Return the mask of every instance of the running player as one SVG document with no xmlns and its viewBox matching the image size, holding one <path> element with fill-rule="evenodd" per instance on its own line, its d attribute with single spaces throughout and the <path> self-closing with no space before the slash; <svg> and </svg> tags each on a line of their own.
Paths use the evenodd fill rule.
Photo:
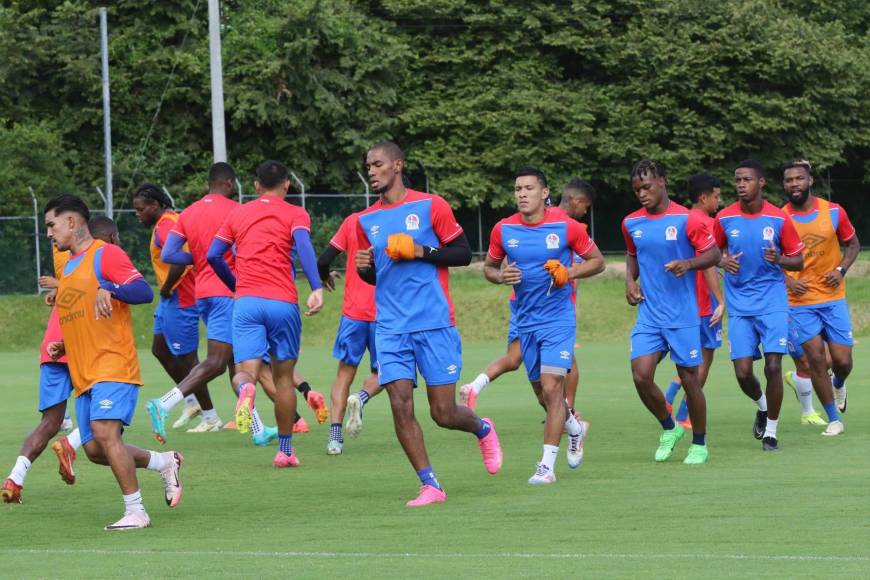
<svg viewBox="0 0 870 580">
<path fill-rule="evenodd" d="M 533 484 L 548 484 L 556 481 L 554 465 L 563 428 L 567 430 L 569 437 L 567 459 L 569 467 L 577 468 L 582 460 L 580 443 L 585 435 L 585 428 L 570 411 L 565 399 L 564 379 L 570 368 L 576 335 L 575 311 L 569 281 L 594 275 L 604 269 L 603 258 L 583 227 L 560 210 L 546 207 L 545 202 L 549 192 L 544 174 L 535 168 L 523 168 L 517 174 L 515 181 L 515 196 L 519 212 L 499 222 L 492 231 L 489 248 L 484 267 L 484 275 L 491 283 L 514 285 L 516 297 L 516 324 L 527 374 L 538 400 L 545 408 L 547 414 L 542 458 L 528 483 Z M 575 264 L 573 258 L 576 252 L 584 261 Z M 507 267 L 502 269 L 501 264 L 507 258 Z"/>
<path fill-rule="evenodd" d="M 422 484 L 418 497 L 406 504 L 413 507 L 446 501 L 447 496 L 441 487 L 430 464 L 420 427 L 414 415 L 413 391 L 418 369 L 426 384 L 431 417 L 439 426 L 476 434 L 487 472 L 495 475 L 501 468 L 502 454 L 495 428 L 490 420 L 478 418 L 468 407 L 455 405 L 455 383 L 461 372 L 461 341 L 455 326 L 452 304 L 448 290 L 448 267 L 470 264 L 472 248 L 444 198 L 407 189 L 403 183 L 404 153 L 393 142 L 380 142 L 367 152 L 366 167 L 372 188 L 379 196 L 379 201 L 360 213 L 358 224 L 359 246 L 355 262 L 361 279 L 374 285 L 377 316 L 376 339 L 380 384 L 388 391 L 398 439 Z"/>
<path fill-rule="evenodd" d="M 288 169 L 278 161 L 265 161 L 257 169 L 256 189 L 260 197 L 233 210 L 216 234 L 207 254 L 208 262 L 226 286 L 235 293 L 235 304 L 233 308 L 233 351 L 236 370 L 232 384 L 239 394 L 235 420 L 238 430 L 243 433 L 249 430 L 253 421 L 252 414 L 256 391 L 255 385 L 264 355 L 268 354 L 276 391 L 275 414 L 278 426 L 279 449 L 272 464 L 278 468 L 297 466 L 299 461 L 292 447 L 292 430 L 296 412 L 296 393 L 293 380 L 293 371 L 298 357 L 301 335 L 301 320 L 297 303 L 297 292 L 292 272 L 291 249 L 295 246 L 312 291 L 307 301 L 309 316 L 317 313 L 323 306 L 322 290 L 310 237 L 310 218 L 305 210 L 284 201 L 289 185 Z M 224 257 L 235 244 L 237 279 Z"/>
<path fill-rule="evenodd" d="M 803 268 L 802 243 L 792 221 L 783 211 L 763 199 L 762 191 L 766 183 L 762 166 L 754 160 L 744 160 L 735 169 L 735 183 L 738 201 L 720 211 L 714 221 L 714 236 L 719 247 L 728 252 L 719 264 L 725 271 L 725 293 L 729 315 L 728 330 L 731 355 L 737 380 L 743 392 L 755 402 L 758 408 L 753 428 L 754 438 L 762 440 L 763 451 L 778 451 L 777 428 L 783 393 L 781 363 L 782 355 L 787 352 L 788 332 L 788 302 L 783 270 L 799 271 Z M 764 352 L 764 372 L 767 383 L 764 393 L 753 371 L 753 357 L 760 344 Z"/>
<path fill-rule="evenodd" d="M 803 270 L 786 273 L 792 332 L 805 355 L 811 382 L 828 416 L 828 425 L 822 435 L 835 436 L 845 431 L 839 414 L 846 411 L 846 391 L 845 382 L 852 369 L 852 331 L 845 291 L 845 274 L 858 256 L 860 245 L 856 232 L 843 208 L 836 204 L 812 195 L 813 180 L 809 161 L 799 160 L 787 164 L 784 169 L 783 184 L 788 201 L 782 208 L 791 218 L 806 249 Z M 812 392 L 806 387 L 807 378 L 794 380 L 803 396 L 799 396 L 803 407 L 802 422 L 807 418 L 807 403 L 812 414 Z M 833 386 L 828 371 L 826 344 L 828 348 L 834 373 Z M 840 250 L 841 244 L 847 245 L 845 255 Z"/>
<path fill-rule="evenodd" d="M 711 267 L 719 261 L 720 255 L 709 229 L 697 215 L 669 199 L 666 187 L 666 170 L 660 163 L 652 160 L 641 160 L 630 173 L 632 189 L 643 207 L 623 219 L 622 230 L 628 250 L 626 264 L 626 299 L 631 306 L 639 306 L 637 320 L 631 336 L 631 366 L 634 383 L 642 402 L 661 424 L 663 431 L 654 457 L 659 463 L 670 458 L 676 443 L 684 436 L 685 428 L 675 423 L 666 406 L 665 398 L 655 382 L 655 369 L 665 353 L 669 351 L 683 385 L 693 426 L 692 444 L 685 459 L 684 464 L 705 464 L 709 455 L 706 443 L 706 402 L 699 380 L 701 334 L 696 295 L 696 276 L 684 274 Z"/>
<path fill-rule="evenodd" d="M 331 421 L 327 449 L 328 455 L 340 455 L 343 451 L 343 439 L 342 424 L 344 420 L 346 405 L 349 412 L 348 431 L 353 437 L 357 437 L 362 427 L 362 409 L 369 399 L 381 391 L 377 378 L 377 358 L 375 344 L 375 318 L 374 287 L 362 281 L 356 271 L 354 261 L 358 245 L 357 223 L 359 214 L 353 213 L 345 219 L 318 260 L 318 271 L 324 287 L 329 291 L 335 290 L 336 272 L 330 272 L 330 264 L 343 251 L 346 255 L 346 277 L 341 318 L 333 349 L 333 357 L 338 360 L 338 371 L 330 392 L 331 406 Z M 371 375 L 365 379 L 362 391 L 348 396 L 359 365 L 366 350 L 368 350 Z"/>
<path fill-rule="evenodd" d="M 172 203 L 168 196 L 155 185 L 146 182 L 133 193 L 133 206 L 138 220 L 146 227 L 151 228 L 149 247 L 152 265 L 160 291 L 160 299 L 154 314 L 154 327 L 151 351 L 175 383 L 180 383 L 198 362 L 197 352 L 199 341 L 199 316 L 196 306 L 194 277 L 187 266 L 166 264 L 161 258 L 160 254 L 170 232 L 178 221 L 179 215 L 171 209 Z M 219 430 L 221 425 L 206 390 L 202 392 L 203 401 L 200 405 L 194 393 L 187 396 L 185 408 L 180 417 L 173 425 L 174 429 L 182 428 L 205 409 L 202 422 L 189 432 L 205 432 Z"/>
<path fill-rule="evenodd" d="M 59 250 L 69 250 L 71 254 L 60 281 L 56 306 L 63 339 L 48 344 L 46 349 L 54 361 L 67 354 L 69 372 L 76 395 L 76 411 L 83 446 L 91 462 L 110 465 L 124 497 L 125 514 L 119 521 L 105 527 L 110 531 L 150 527 L 150 519 L 144 508 L 135 471 L 137 467 L 159 471 L 164 481 L 166 503 L 174 508 L 181 499 L 182 487 L 178 475 L 184 458 L 177 452 L 155 453 L 124 444 L 122 437 L 123 426 L 129 425 L 133 416 L 141 380 L 129 305 L 147 303 L 153 299 L 153 291 L 120 247 L 93 239 L 87 227 L 88 209 L 81 199 L 64 193 L 48 202 L 45 211 L 47 234 Z"/>
</svg>

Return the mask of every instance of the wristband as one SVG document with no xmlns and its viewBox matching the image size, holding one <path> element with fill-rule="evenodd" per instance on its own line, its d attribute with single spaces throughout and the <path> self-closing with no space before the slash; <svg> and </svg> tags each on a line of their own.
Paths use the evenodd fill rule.
<svg viewBox="0 0 870 580">
<path fill-rule="evenodd" d="M 848 269 L 842 266 L 839 266 L 835 268 L 835 269 L 840 272 L 843 277 L 845 277 L 846 273 L 847 273 Z"/>
</svg>

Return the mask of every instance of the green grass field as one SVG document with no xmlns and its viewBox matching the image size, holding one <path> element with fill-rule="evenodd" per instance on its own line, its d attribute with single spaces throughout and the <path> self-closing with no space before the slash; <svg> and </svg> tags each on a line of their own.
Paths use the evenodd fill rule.
<svg viewBox="0 0 870 580">
<path fill-rule="evenodd" d="M 71 488 L 60 482 L 52 453 L 39 458 L 27 477 L 23 505 L 0 505 L 4 541 L 0 553 L 4 572 L 17 577 L 173 577 L 180 576 L 429 578 L 504 577 L 865 577 L 870 563 L 867 484 L 870 404 L 864 396 L 870 340 L 862 340 L 856 348 L 846 435 L 831 439 L 819 436 L 820 428 L 799 426 L 797 403 L 788 392 L 780 429 L 782 453 L 763 454 L 750 432 L 755 407 L 738 390 L 722 352 L 708 384 L 710 464 L 696 468 L 681 465 L 689 442 L 682 441 L 670 463 L 656 464 L 651 460 L 660 428 L 640 404 L 630 380 L 625 341 L 588 343 L 582 340 L 577 352 L 581 368 L 580 407 L 592 426 L 584 466 L 572 472 L 560 457 L 555 485 L 537 489 L 526 484 L 541 453 L 542 417 L 521 372 L 503 377 L 480 396 L 479 409 L 497 422 L 505 452 L 504 469 L 495 477 L 484 471 L 472 436 L 437 429 L 428 417 L 424 394 L 418 393 L 419 410 L 432 462 L 450 498 L 446 504 L 411 511 L 403 506 L 419 485 L 395 438 L 385 398 L 369 403 L 362 437 L 346 441 L 344 456 L 326 456 L 327 426 L 313 424 L 311 433 L 293 438 L 303 465 L 299 469 L 276 471 L 270 465 L 275 449 L 256 448 L 236 432 L 200 435 L 171 432 L 168 446 L 184 453 L 184 499 L 176 510 L 165 508 L 158 474 L 138 472 L 153 529 L 109 535 L 101 527 L 120 516 L 123 506 L 110 470 L 78 457 L 78 482 Z M 37 368 L 33 352 L 0 355 L 0 390 L 6 403 L 0 409 L 0 459 L 3 469 L 11 468 L 23 436 L 35 422 Z M 134 425 L 126 433 L 127 442 L 154 449 L 143 400 L 161 393 L 170 385 L 148 352 L 141 351 L 145 383 Z M 335 370 L 328 347 L 306 347 L 299 365 L 316 389 L 327 390 Z M 502 342 L 465 344 L 465 379 L 503 351 Z M 228 420 L 232 403 L 225 380 L 211 385 L 221 415 Z M 673 366 L 661 365 L 660 383 L 667 384 Z M 308 408 L 301 411 L 314 424 Z"/>
</svg>

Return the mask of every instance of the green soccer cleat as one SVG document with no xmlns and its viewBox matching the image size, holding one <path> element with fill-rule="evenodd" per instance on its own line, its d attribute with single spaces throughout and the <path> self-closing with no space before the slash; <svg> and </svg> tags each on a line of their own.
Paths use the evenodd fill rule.
<svg viewBox="0 0 870 580">
<path fill-rule="evenodd" d="M 818 412 L 814 411 L 811 413 L 801 415 L 801 425 L 826 426 L 828 423 Z"/>
<path fill-rule="evenodd" d="M 680 424 L 676 424 L 674 429 L 663 431 L 660 437 L 659 445 L 655 453 L 655 461 L 660 462 L 666 461 L 671 457 L 674 448 L 677 443 L 685 434 L 685 430 Z"/>
<path fill-rule="evenodd" d="M 702 445 L 692 444 L 689 449 L 688 454 L 682 463 L 689 465 L 697 465 L 706 463 L 708 458 L 708 449 L 706 445 Z"/>
<path fill-rule="evenodd" d="M 161 408 L 159 399 L 150 399 L 147 403 L 146 407 L 152 424 L 152 430 L 157 441 L 162 444 L 165 444 L 166 440 L 166 429 L 165 424 L 168 414 L 169 413 Z"/>
</svg>

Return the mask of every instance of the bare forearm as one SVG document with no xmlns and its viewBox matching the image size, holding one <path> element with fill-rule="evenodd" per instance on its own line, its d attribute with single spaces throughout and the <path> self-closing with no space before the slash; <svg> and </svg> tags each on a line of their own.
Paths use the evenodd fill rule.
<svg viewBox="0 0 870 580">
<path fill-rule="evenodd" d="M 856 234 L 847 242 L 840 266 L 846 270 L 848 270 L 854 263 L 860 252 L 860 242 Z"/>
</svg>

